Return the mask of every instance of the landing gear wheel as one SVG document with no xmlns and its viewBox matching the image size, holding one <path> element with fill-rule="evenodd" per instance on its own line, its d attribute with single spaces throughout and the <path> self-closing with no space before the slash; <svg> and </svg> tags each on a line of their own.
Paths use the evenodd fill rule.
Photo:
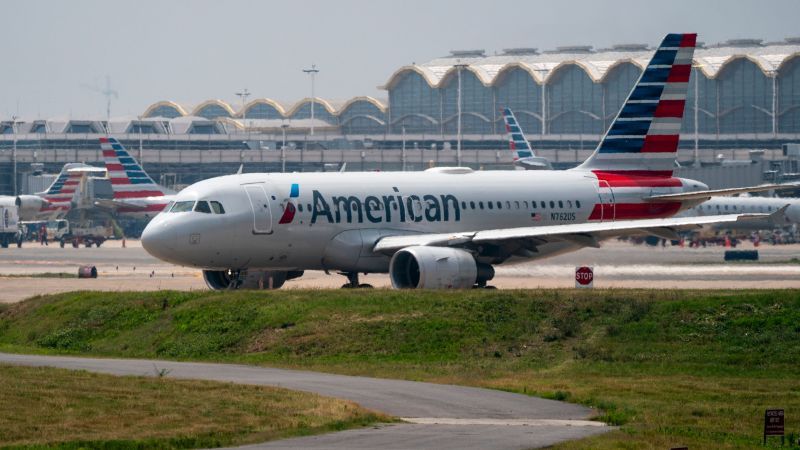
<svg viewBox="0 0 800 450">
<path fill-rule="evenodd" d="M 341 286 L 344 289 L 367 288 L 373 288 L 373 286 L 369 284 L 363 284 L 359 282 L 359 276 L 357 272 L 340 272 L 340 274 L 345 276 L 348 278 L 348 282 Z"/>
</svg>

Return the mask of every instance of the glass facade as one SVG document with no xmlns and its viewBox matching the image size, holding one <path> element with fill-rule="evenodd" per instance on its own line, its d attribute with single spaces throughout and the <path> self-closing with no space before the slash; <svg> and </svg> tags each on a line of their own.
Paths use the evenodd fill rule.
<svg viewBox="0 0 800 450">
<path fill-rule="evenodd" d="M 227 109 L 218 104 L 214 103 L 210 103 L 203 106 L 195 113 L 196 116 L 205 118 L 211 120 L 217 118 L 224 118 L 231 117 L 231 115 Z"/>
<path fill-rule="evenodd" d="M 386 118 L 385 114 L 380 108 L 370 101 L 361 99 L 352 102 L 339 112 L 339 123 L 344 134 L 384 134 L 386 127 Z"/>
<path fill-rule="evenodd" d="M 338 124 L 337 118 L 326 109 L 326 107 L 318 102 L 314 103 L 314 116 L 315 120 L 320 120 L 332 125 Z M 292 119 L 311 119 L 311 102 L 307 101 L 294 111 L 289 118 Z"/>
<path fill-rule="evenodd" d="M 182 116 L 181 112 L 175 107 L 167 105 L 160 105 L 152 109 L 147 115 L 145 116 L 149 118 L 156 117 L 177 118 Z"/>
<path fill-rule="evenodd" d="M 249 106 L 246 112 L 246 117 L 252 119 L 282 119 L 284 118 L 280 111 L 276 107 L 269 103 L 265 102 L 258 102 Z"/>
<path fill-rule="evenodd" d="M 783 133 L 798 133 L 800 129 L 800 54 L 785 62 L 778 72 L 778 94 L 777 98 L 778 108 L 778 132 Z"/>
</svg>

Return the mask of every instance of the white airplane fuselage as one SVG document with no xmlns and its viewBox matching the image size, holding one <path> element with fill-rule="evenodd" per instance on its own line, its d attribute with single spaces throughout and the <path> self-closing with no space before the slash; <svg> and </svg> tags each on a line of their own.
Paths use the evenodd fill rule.
<svg viewBox="0 0 800 450">
<path fill-rule="evenodd" d="M 673 179 L 678 186 L 652 188 L 632 187 L 609 188 L 590 171 L 464 171 L 457 169 L 436 169 L 423 172 L 395 172 L 244 174 L 224 176 L 199 182 L 178 193 L 173 201 L 218 201 L 224 206 L 225 214 L 165 211 L 152 220 L 142 237 L 147 249 L 157 257 L 176 264 L 212 270 L 243 269 L 291 270 L 316 269 L 361 272 L 387 272 L 390 257 L 371 252 L 373 245 L 382 236 L 418 233 L 444 233 L 643 218 L 668 217 L 693 204 L 685 202 L 641 203 L 644 196 L 706 189 L 705 185 L 689 180 Z M 539 247 L 536 258 L 580 248 L 573 242 L 558 242 Z M 294 216 L 285 212 L 287 208 L 294 209 Z"/>
</svg>

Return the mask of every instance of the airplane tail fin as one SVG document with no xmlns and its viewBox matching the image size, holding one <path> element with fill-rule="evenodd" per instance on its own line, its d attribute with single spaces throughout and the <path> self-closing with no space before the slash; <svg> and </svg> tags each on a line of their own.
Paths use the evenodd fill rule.
<svg viewBox="0 0 800 450">
<path fill-rule="evenodd" d="M 44 198 L 49 202 L 53 204 L 71 203 L 75 196 L 79 193 L 79 189 L 82 173 L 73 171 L 71 173 L 69 169 L 84 167 L 87 165 L 80 163 L 66 163 L 63 167 L 59 174 L 50 186 L 43 192 L 36 194 Z"/>
<path fill-rule="evenodd" d="M 683 116 L 697 34 L 668 34 L 661 43 L 629 95 L 620 111 L 593 154 L 576 169 L 650 176 L 671 177 L 676 162 L 680 128 Z"/>
<path fill-rule="evenodd" d="M 515 152 L 514 159 L 514 164 L 519 169 L 534 170 L 553 169 L 546 158 L 536 156 L 529 142 L 525 136 L 516 118 L 510 108 L 505 107 L 502 112 L 509 138 L 509 149 Z"/>
<path fill-rule="evenodd" d="M 154 182 L 141 166 L 127 151 L 116 138 L 99 138 L 105 164 L 111 184 L 114 199 L 123 199 L 153 197 L 168 195 L 168 191 Z"/>
<path fill-rule="evenodd" d="M 515 160 L 523 158 L 533 157 L 534 153 L 517 120 L 510 108 L 506 107 L 503 110 L 503 116 L 506 126 L 506 130 L 509 135 L 509 149 L 515 152 Z"/>
</svg>

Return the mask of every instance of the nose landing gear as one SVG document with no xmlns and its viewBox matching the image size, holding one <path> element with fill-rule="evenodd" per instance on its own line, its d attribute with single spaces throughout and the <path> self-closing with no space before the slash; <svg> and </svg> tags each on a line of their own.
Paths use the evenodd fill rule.
<svg viewBox="0 0 800 450">
<path fill-rule="evenodd" d="M 348 278 L 348 282 L 341 286 L 344 289 L 358 289 L 373 288 L 373 286 L 369 284 L 364 283 L 364 284 L 359 283 L 359 276 L 358 272 L 339 272 L 340 274 L 345 276 Z"/>
</svg>

